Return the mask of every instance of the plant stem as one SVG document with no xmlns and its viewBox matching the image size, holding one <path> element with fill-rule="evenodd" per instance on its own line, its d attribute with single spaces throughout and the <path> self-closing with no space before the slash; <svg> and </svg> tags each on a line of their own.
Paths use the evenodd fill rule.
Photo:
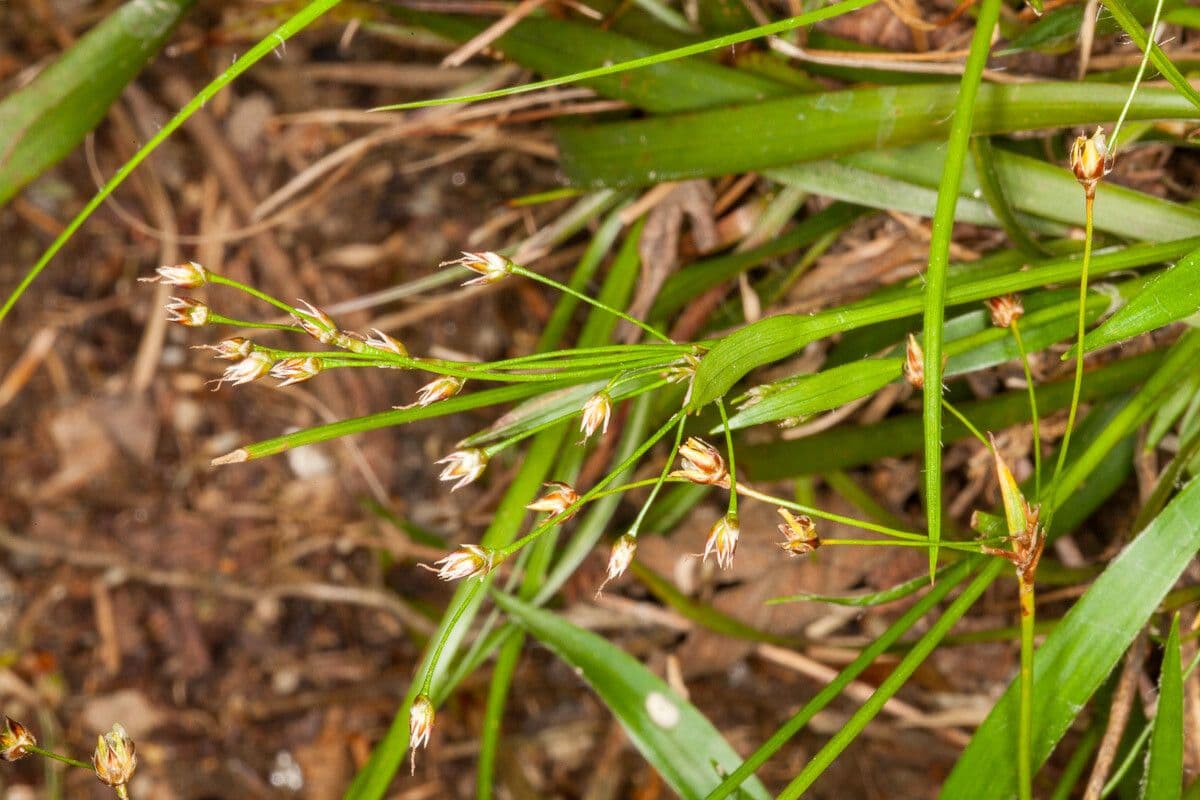
<svg viewBox="0 0 1200 800">
<path fill-rule="evenodd" d="M 651 491 L 628 532 L 630 536 L 637 537 L 642 523 L 663 485 L 667 480 L 673 462 L 680 445 L 684 428 L 686 423 L 686 416 L 681 416 L 677 427 L 675 440 L 658 478 L 639 482 L 644 485 L 648 483 L 654 484 Z M 596 499 L 605 494 L 605 492 L 601 492 L 592 497 Z"/>
<path fill-rule="evenodd" d="M 209 311 L 208 325 L 226 325 L 240 328 L 270 330 L 278 330 L 299 333 L 304 333 L 303 329 L 294 325 L 243 320 L 229 317 Z"/>
<path fill-rule="evenodd" d="M 513 274 L 519 275 L 544 284 L 604 311 L 630 323 L 665 343 L 671 345 L 678 344 L 652 326 L 602 302 L 555 280 L 515 264 L 511 268 Z"/>
<path fill-rule="evenodd" d="M 816 517 L 883 534 L 895 538 L 928 543 L 928 537 L 916 533 L 903 531 L 821 510 L 811 506 L 798 503 L 774 496 L 758 490 L 742 482 L 737 485 L 737 490 L 740 494 Z"/>
<path fill-rule="evenodd" d="M 992 449 L 991 443 L 976 427 L 973 423 L 947 400 L 943 396 L 942 401 L 943 407 L 959 420 L 968 430 L 973 435 L 990 450 Z"/>
<path fill-rule="evenodd" d="M 1014 319 L 1010 328 L 1020 355 L 1030 402 L 1033 444 L 1035 491 L 1033 496 L 1041 498 L 1041 491 L 1042 456 L 1041 451 L 1039 414 L 1037 408 L 1036 391 L 1028 356 L 1019 327 L 1019 320 Z"/>
<path fill-rule="evenodd" d="M 731 516 L 737 514 L 737 487 L 735 461 L 735 456 L 731 431 L 723 399 L 718 399 L 716 402 L 722 422 L 728 455 L 728 476 L 730 487 L 728 512 Z"/>
<path fill-rule="evenodd" d="M 216 273 L 209 273 L 208 281 L 213 284 L 227 286 L 237 289 L 277 308 L 290 315 L 302 314 L 294 307 L 280 300 L 269 294 L 249 285 Z"/>
<path fill-rule="evenodd" d="M 453 634 L 463 613 L 471 606 L 471 602 L 484 582 L 482 578 L 472 578 L 469 591 L 457 605 L 448 625 L 445 626 L 443 635 L 438 641 L 431 658 L 423 680 L 421 694 L 431 698 L 432 682 L 438 663 L 446 644 Z"/>
<path fill-rule="evenodd" d="M 1046 530 L 1050 530 L 1053 517 L 1058 505 L 1057 494 L 1062 471 L 1065 465 L 1078 408 L 1083 376 L 1083 343 L 1086 321 L 1086 305 L 1089 269 L 1093 239 L 1093 221 L 1094 189 L 1086 191 L 1085 204 L 1085 233 L 1084 250 L 1081 268 L 1076 345 L 1075 350 L 1076 362 L 1071 401 L 1068 412 L 1068 418 L 1053 477 L 1051 483 L 1047 517 L 1045 524 Z"/>
<path fill-rule="evenodd" d="M 1115 152 L 1118 145 L 1118 135 L 1142 80 L 1151 54 L 1155 47 L 1155 40 L 1162 7 L 1164 0 L 1157 0 L 1151 24 L 1140 64 L 1130 91 L 1122 110 L 1114 127 L 1110 148 Z"/>
<path fill-rule="evenodd" d="M 1033 675 L 1035 612 L 1035 593 L 1033 581 L 1018 572 L 1019 600 L 1021 618 L 1020 689 L 1018 744 L 1018 782 L 1019 800 L 1032 800 L 1032 784 L 1033 780 L 1032 759 L 1033 715 Z"/>
<path fill-rule="evenodd" d="M 31 753 L 47 758 L 75 767 L 81 768 L 92 773 L 94 769 L 92 764 L 79 761 L 35 745 L 23 745 L 23 747 Z"/>
</svg>

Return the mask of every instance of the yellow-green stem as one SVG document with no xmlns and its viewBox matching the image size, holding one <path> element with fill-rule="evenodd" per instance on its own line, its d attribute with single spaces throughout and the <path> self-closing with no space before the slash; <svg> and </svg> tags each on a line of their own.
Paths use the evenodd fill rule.
<svg viewBox="0 0 1200 800">
<path fill-rule="evenodd" d="M 1018 745 L 1018 787 L 1020 800 L 1032 800 L 1032 784 L 1033 776 L 1032 759 L 1033 711 L 1033 675 L 1035 608 L 1034 584 L 1018 574 L 1021 623 L 1020 690 Z"/>
<path fill-rule="evenodd" d="M 471 606 L 471 602 L 486 579 L 482 577 L 469 579 L 472 585 L 468 593 L 457 607 L 449 625 L 445 626 L 445 633 L 439 640 L 435 648 L 424 677 L 421 693 L 427 697 L 431 696 L 432 680 L 441 656 L 447 642 L 456 629 L 459 621 L 466 609 Z"/>
<path fill-rule="evenodd" d="M 89 771 L 94 771 L 94 765 L 80 761 L 71 758 L 35 745 L 23 745 L 24 749 L 31 753 Z"/>
<path fill-rule="evenodd" d="M 1020 355 L 1030 402 L 1033 446 L 1035 490 L 1034 496 L 1041 498 L 1041 483 L 1042 463 L 1039 416 L 1036 399 L 1036 392 L 1028 355 L 1023 342 L 1019 327 L 1019 321 L 1014 319 L 1010 328 Z"/>
<path fill-rule="evenodd" d="M 513 274 L 529 278 L 569 295 L 634 325 L 654 337 L 668 344 L 677 344 L 673 340 L 652 326 L 625 313 L 557 281 L 515 264 L 511 268 Z"/>
</svg>

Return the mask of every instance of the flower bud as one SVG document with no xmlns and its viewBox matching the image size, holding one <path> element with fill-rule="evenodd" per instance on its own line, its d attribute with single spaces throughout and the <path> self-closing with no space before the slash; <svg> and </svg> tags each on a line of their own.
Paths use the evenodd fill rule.
<svg viewBox="0 0 1200 800">
<path fill-rule="evenodd" d="M 198 288 L 208 282 L 208 273 L 205 268 L 194 262 L 187 262 L 182 264 L 161 266 L 156 269 L 156 277 L 142 278 L 138 281 L 147 282 L 162 283 L 183 288 Z"/>
<path fill-rule="evenodd" d="M 448 482 L 457 481 L 451 490 L 455 491 L 476 480 L 484 471 L 489 460 L 488 456 L 483 450 L 471 448 L 454 452 L 435 463 L 446 464 L 439 476 L 440 480 Z"/>
<path fill-rule="evenodd" d="M 503 562 L 503 556 L 496 550 L 468 544 L 435 562 L 433 568 L 426 565 L 421 566 L 436 573 L 439 580 L 452 581 L 474 577 L 484 577 Z"/>
<path fill-rule="evenodd" d="M 690 437 L 679 449 L 683 469 L 671 472 L 671 477 L 680 477 L 699 484 L 723 484 L 728 474 L 725 463 L 718 450 L 706 442 L 696 437 Z"/>
<path fill-rule="evenodd" d="M 815 526 L 811 518 L 806 515 L 794 516 L 786 509 L 778 507 L 777 511 L 784 521 L 777 528 L 786 540 L 776 544 L 791 556 L 805 555 L 814 551 L 820 546 L 821 542 L 815 530 Z"/>
<path fill-rule="evenodd" d="M 113 787 L 123 786 L 129 782 L 137 766 L 137 760 L 134 743 L 128 736 L 122 725 L 114 723 L 111 730 L 98 738 L 98 743 L 93 756 L 93 764 L 96 775 L 104 783 Z"/>
<path fill-rule="evenodd" d="M 316 376 L 323 368 L 322 360 L 313 356 L 306 357 L 291 357 L 280 360 L 271 367 L 270 372 L 271 377 L 281 381 L 278 386 L 282 387 L 306 381 Z"/>
<path fill-rule="evenodd" d="M 510 260 L 494 252 L 483 252 L 473 253 L 464 251 L 459 259 L 443 262 L 438 267 L 460 265 L 480 275 L 480 277 L 464 282 L 463 286 L 484 285 L 496 282 L 511 274 L 513 264 Z"/>
<path fill-rule="evenodd" d="M 1008 328 L 1024 314 L 1023 304 L 1019 296 L 1011 293 L 991 298 L 985 302 L 990 312 L 992 323 L 997 327 Z"/>
<path fill-rule="evenodd" d="M 737 515 L 731 512 L 719 519 L 711 528 L 707 538 L 702 558 L 705 562 L 710 554 L 714 555 L 718 566 L 723 569 L 731 568 L 740 533 L 740 529 Z"/>
<path fill-rule="evenodd" d="M 222 383 L 228 382 L 236 386 L 254 381 L 266 375 L 271 371 L 274 361 L 268 354 L 262 351 L 255 350 L 243 359 L 227 368 L 216 384 L 218 389 Z"/>
<path fill-rule="evenodd" d="M 441 376 L 420 388 L 417 393 L 417 398 L 415 402 L 407 405 L 395 407 L 401 409 L 417 407 L 425 407 L 437 402 L 451 398 L 459 394 L 465 383 L 464 379 L 451 376 Z"/>
<path fill-rule="evenodd" d="M 168 313 L 168 321 L 191 327 L 198 327 L 207 325 L 210 317 L 210 309 L 205 303 L 188 298 L 172 297 L 170 302 L 165 306 Z"/>
<path fill-rule="evenodd" d="M 1089 197 L 1094 196 L 1096 183 L 1110 172 L 1113 166 L 1113 154 L 1109 151 L 1103 130 L 1099 125 L 1091 136 L 1077 136 L 1070 149 L 1070 164 L 1073 172 Z"/>
<path fill-rule="evenodd" d="M 923 388 L 925 379 L 924 368 L 924 358 L 923 349 L 913 334 L 909 334 L 907 338 L 906 359 L 903 369 L 904 376 L 909 383 L 916 388 Z"/>
<path fill-rule="evenodd" d="M 378 329 L 372 329 L 372 335 L 365 339 L 365 344 L 371 347 L 382 350 L 388 351 L 400 356 L 408 356 L 409 354 L 405 346 L 397 339 Z"/>
<path fill-rule="evenodd" d="M 312 337 L 323 344 L 341 347 L 346 347 L 352 340 L 338 329 L 337 325 L 325 311 L 304 300 L 298 300 L 304 306 L 305 312 L 297 312 L 293 316 L 299 326 Z"/>
<path fill-rule="evenodd" d="M 607 433 L 607 429 L 612 409 L 612 398 L 606 391 L 600 391 L 589 398 L 585 403 L 582 410 L 580 429 L 583 435 L 583 442 L 587 441 L 597 430 L 601 431 L 602 435 Z"/>
<path fill-rule="evenodd" d="M 410 729 L 410 754 L 411 771 L 415 775 L 415 759 L 417 749 L 426 747 L 435 721 L 435 710 L 429 697 L 423 694 L 416 697 L 410 709 L 409 725 Z"/>
<path fill-rule="evenodd" d="M 552 481 L 543 484 L 551 489 L 534 502 L 525 507 L 530 510 L 548 512 L 551 517 L 557 517 L 556 522 L 561 523 L 565 522 L 573 516 L 575 512 L 566 513 L 579 499 L 579 493 L 571 486 L 565 482 Z"/>
<path fill-rule="evenodd" d="M 37 745 L 37 741 L 33 734 L 22 724 L 5 716 L 5 723 L 3 731 L 0 731 L 0 759 L 11 762 L 19 760 L 29 754 L 28 747 Z"/>
<path fill-rule="evenodd" d="M 214 358 L 233 361 L 239 361 L 249 356 L 254 350 L 254 345 L 251 340 L 241 337 L 232 337 L 221 341 L 214 345 L 197 345 L 192 349 L 205 349 L 214 351 Z"/>
<path fill-rule="evenodd" d="M 616 540 L 612 547 L 607 567 L 606 577 L 597 589 L 596 593 L 597 597 L 609 583 L 623 575 L 631 563 L 636 553 L 637 545 L 637 539 L 635 535 L 627 533 Z"/>
</svg>

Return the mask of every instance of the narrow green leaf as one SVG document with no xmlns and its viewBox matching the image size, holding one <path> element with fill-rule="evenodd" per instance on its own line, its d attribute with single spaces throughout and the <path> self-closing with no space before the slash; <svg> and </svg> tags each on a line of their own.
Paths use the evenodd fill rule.
<svg viewBox="0 0 1200 800">
<path fill-rule="evenodd" d="M 694 382 L 692 408 L 699 408 L 722 396 L 751 369 L 781 359 L 826 336 L 885 321 L 915 315 L 924 308 L 920 286 L 911 286 L 854 304 L 810 315 L 784 315 L 763 319 L 726 336 L 703 357 Z M 1072 256 L 1031 264 L 1028 268 L 999 275 L 951 277 L 946 300 L 951 304 L 983 300 L 1009 292 L 1020 292 L 1041 285 L 1079 278 L 1080 260 Z M 1179 257 L 1200 245 L 1200 239 L 1193 238 L 1164 244 L 1137 245 L 1096 255 L 1091 261 L 1091 274 L 1096 276 L 1131 267 Z"/>
<path fill-rule="evenodd" d="M 616 122 L 562 125 L 558 132 L 562 164 L 572 183 L 584 186 L 637 186 L 664 181 L 718 176 L 840 156 L 862 151 L 945 139 L 958 95 L 957 85 L 923 84 L 910 86 L 840 90 L 729 107 Z M 1117 117 L 1129 91 L 1125 84 L 1038 83 L 981 85 L 974 109 L 974 134 L 992 134 L 1097 123 Z M 1169 88 L 1145 87 L 1131 106 L 1128 119 L 1200 119 L 1197 108 Z"/>
<path fill-rule="evenodd" d="M 686 800 L 703 797 L 719 783 L 723 774 L 739 765 L 741 760 L 721 735 L 699 711 L 635 659 L 603 638 L 580 628 L 553 614 L 496 591 L 493 596 L 498 606 L 575 670 L 589 684 L 620 722 L 636 747 L 655 768 L 671 788 Z M 746 796 L 763 800 L 771 796 L 755 778 L 742 785 Z"/>
<path fill-rule="evenodd" d="M 112 102 L 158 50 L 195 0 L 165 0 L 157 3 L 132 0 L 113 11 L 28 84 L 0 102 L 0 207 L 27 183 L 68 154 L 100 122 Z"/>
<path fill-rule="evenodd" d="M 1174 265 L 1149 281 L 1140 291 L 1103 323 L 1085 337 L 1083 345 L 1086 352 L 1120 342 L 1188 317 L 1200 313 L 1200 249 L 1187 254 Z"/>
<path fill-rule="evenodd" d="M 1046 640 L 1034 659 L 1034 764 L 1042 764 L 1093 693 L 1097 689 L 1200 548 L 1200 480 L 1192 480 L 1163 512 L 1114 560 Z M 1016 793 L 1016 769 L 997 769 L 997 765 L 1015 765 L 1018 686 L 1014 682 L 994 708 L 963 753 L 942 790 L 942 799 L 1006 800 Z"/>
<path fill-rule="evenodd" d="M 1031 257 L 1037 258 L 1047 254 L 1029 234 L 1017 216 L 996 163 L 996 151 L 989 136 L 979 136 L 972 139 L 971 144 L 972 165 L 978 178 L 983 195 L 994 214 L 1001 224 L 1013 245 Z M 1026 187 L 1021 186 L 1022 191 L 1027 191 Z"/>
<path fill-rule="evenodd" d="M 1156 43 L 1150 43 L 1146 32 L 1136 18 L 1121 0 L 1105 0 L 1105 8 L 1144 53 L 1148 45 L 1152 46 L 1148 57 L 1154 66 L 1179 94 L 1200 110 L 1200 93 L 1194 88 Z"/>
<path fill-rule="evenodd" d="M 1183 713 L 1183 671 L 1180 644 L 1180 620 L 1177 612 L 1173 618 L 1162 661 L 1157 709 L 1154 719 L 1145 778 L 1142 785 L 1141 799 L 1146 800 L 1180 800 L 1182 793 L 1184 722 Z"/>
<path fill-rule="evenodd" d="M 785 604 L 799 602 L 818 602 L 851 607 L 868 607 L 880 605 L 908 597 L 929 586 L 928 575 L 923 575 L 890 588 L 874 592 L 851 595 L 832 595 L 801 593 L 773 598 L 766 602 L 770 605 Z M 939 581 L 952 566 L 939 568 L 935 583 Z"/>
</svg>

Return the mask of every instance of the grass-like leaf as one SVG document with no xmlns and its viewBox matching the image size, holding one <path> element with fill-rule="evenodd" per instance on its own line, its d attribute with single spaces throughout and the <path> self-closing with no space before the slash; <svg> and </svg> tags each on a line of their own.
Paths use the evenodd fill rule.
<svg viewBox="0 0 1200 800">
<path fill-rule="evenodd" d="M 1084 705 L 1117 662 L 1200 547 L 1200 479 L 1191 481 L 1154 521 L 1108 567 L 1041 646 L 1034 660 L 1034 764 L 1043 763 Z M 1004 765 L 1015 765 L 1018 687 L 1013 684 L 980 727 L 943 788 L 941 798 L 980 800 L 1009 798 L 1016 793 L 1016 771 Z"/>
<path fill-rule="evenodd" d="M 1183 672 L 1180 639 L 1179 617 L 1177 613 L 1173 618 L 1162 661 L 1157 709 L 1154 719 L 1145 778 L 1142 784 L 1142 800 L 1179 800 L 1182 793 L 1184 721 L 1183 712 Z"/>
<path fill-rule="evenodd" d="M 1153 278 L 1123 306 L 1084 339 L 1083 347 L 1087 352 L 1126 340 L 1200 312 L 1200 249 L 1186 255 L 1173 266 Z"/>
<path fill-rule="evenodd" d="M 742 761 L 703 714 L 635 659 L 600 636 L 579 628 L 554 614 L 500 593 L 494 593 L 497 605 L 574 669 L 596 692 L 625 729 L 634 745 L 655 768 L 671 788 L 686 800 L 703 798 L 719 783 L 724 773 L 738 766 Z M 741 786 L 745 796 L 765 800 L 770 796 L 756 779 L 749 779 Z"/>
<path fill-rule="evenodd" d="M 162 2 L 132 1 L 114 10 L 29 84 L 0 102 L 0 207 L 23 186 L 68 154 L 101 120 L 112 102 L 154 55 L 195 0 L 166 0 Z"/>
</svg>

